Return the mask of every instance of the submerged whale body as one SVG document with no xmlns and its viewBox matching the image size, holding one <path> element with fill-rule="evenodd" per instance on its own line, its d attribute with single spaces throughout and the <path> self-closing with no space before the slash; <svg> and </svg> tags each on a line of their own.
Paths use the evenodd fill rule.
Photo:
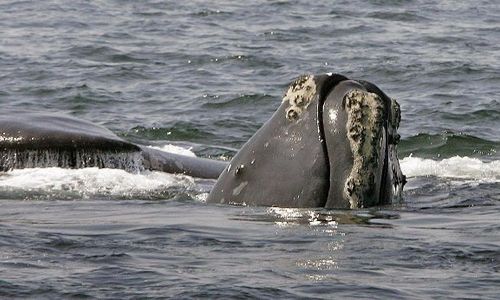
<svg viewBox="0 0 500 300">
<path fill-rule="evenodd" d="M 226 165 L 224 162 L 169 153 L 144 146 L 137 145 L 122 139 L 106 128 L 81 120 L 66 116 L 30 113 L 20 113 L 22 114 L 4 115 L 0 116 L 0 171 L 15 169 L 41 167 L 82 168 L 87 167 L 116 168 L 134 172 L 147 169 L 171 173 L 180 173 L 200 178 L 217 178 Z"/>
<path fill-rule="evenodd" d="M 405 178 L 400 169 L 396 148 L 399 137 L 397 130 L 400 119 L 399 105 L 370 82 L 350 80 L 342 75 L 330 74 L 315 76 L 309 75 L 301 76 L 290 85 L 286 92 L 281 105 L 275 113 L 238 152 L 229 164 L 219 161 L 173 154 L 134 144 L 119 137 L 107 129 L 91 123 L 70 117 L 26 113 L 0 116 L 0 171 L 22 168 L 45 167 L 82 168 L 86 167 L 119 168 L 129 171 L 156 170 L 171 173 L 179 173 L 202 178 L 218 178 L 206 202 L 271 206 L 294 207 L 358 208 L 391 203 L 401 197 Z"/>
</svg>

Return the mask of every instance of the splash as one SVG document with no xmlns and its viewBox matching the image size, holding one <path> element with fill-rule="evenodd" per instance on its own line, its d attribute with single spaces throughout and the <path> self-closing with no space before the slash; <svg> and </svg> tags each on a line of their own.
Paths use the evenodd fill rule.
<svg viewBox="0 0 500 300">
<path fill-rule="evenodd" d="M 80 160 L 76 160 L 80 168 L 72 169 L 50 166 L 58 162 L 64 162 L 60 156 L 40 155 L 34 153 L 31 159 L 26 161 L 23 169 L 16 169 L 5 172 L 0 172 L 0 197 L 10 199 L 36 199 L 41 198 L 54 199 L 109 198 L 126 199 L 130 198 L 143 199 L 162 199 L 169 198 L 180 190 L 190 189 L 194 187 L 194 179 L 188 176 L 149 171 L 143 170 L 140 153 L 124 153 L 123 157 L 119 156 L 108 159 L 105 153 L 98 157 L 102 163 L 99 168 L 94 166 L 88 167 Z M 173 145 L 167 145 L 153 148 L 172 153 L 192 156 L 196 156 L 192 151 Z"/>
<path fill-rule="evenodd" d="M 186 176 L 176 175 L 160 172 L 139 171 L 129 172 L 119 169 L 104 168 L 100 169 L 96 167 L 77 169 L 67 169 L 55 167 L 35 168 L 18 169 L 7 172 L 0 172 L 0 195 L 5 199 L 22 199 L 41 198 L 58 199 L 74 199 L 98 197 L 115 198 L 162 199 L 171 197 L 173 192 L 178 194 L 179 190 L 194 189 L 196 185 L 193 178 Z M 430 176 L 486 182 L 500 182 L 500 160 L 485 162 L 475 158 L 457 156 L 441 160 L 435 160 L 409 156 L 400 161 L 403 172 L 409 177 Z M 293 209 L 270 208 L 270 213 L 277 215 L 283 224 L 292 224 L 297 223 L 297 219 L 307 219 L 311 225 L 317 224 L 317 217 L 308 210 L 304 211 Z M 172 145 L 165 145 L 158 147 L 152 147 L 167 152 L 192 156 L 196 155 L 188 149 Z M 207 194 L 201 194 L 199 200 L 203 201 Z"/>
<path fill-rule="evenodd" d="M 160 172 L 145 172 L 133 174 L 120 169 L 101 169 L 95 168 L 72 169 L 52 168 L 39 168 L 17 169 L 0 175 L 0 193 L 11 198 L 43 198 L 60 199 L 91 198 L 133 198 L 146 199 L 167 198 L 171 195 L 167 191 L 173 188 L 180 188 L 184 189 L 194 185 L 194 181 L 191 177 Z"/>
<path fill-rule="evenodd" d="M 487 182 L 500 182 L 500 160 L 496 160 L 489 162 L 484 162 L 479 159 L 475 158 L 456 156 L 441 160 L 426 159 L 410 156 L 400 160 L 402 171 L 407 177 L 432 176 L 447 178 L 469 179 Z"/>
<path fill-rule="evenodd" d="M 166 152 L 183 155 L 192 157 L 196 157 L 196 155 L 189 147 L 188 149 L 181 147 L 169 144 L 166 145 L 157 147 L 158 146 L 148 146 L 148 147 Z"/>
</svg>

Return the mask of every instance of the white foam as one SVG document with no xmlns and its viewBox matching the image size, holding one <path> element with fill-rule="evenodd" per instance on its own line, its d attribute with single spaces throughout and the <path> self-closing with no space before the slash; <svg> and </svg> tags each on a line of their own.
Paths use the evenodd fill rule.
<svg viewBox="0 0 500 300">
<path fill-rule="evenodd" d="M 37 191 L 48 194 L 71 193 L 86 197 L 97 195 L 124 197 L 145 196 L 160 193 L 171 187 L 180 186 L 185 187 L 190 185 L 194 185 L 194 180 L 188 176 L 176 175 L 160 172 L 143 172 L 139 174 L 135 174 L 129 173 L 123 170 L 90 168 L 78 169 L 46 168 L 33 168 L 29 169 L 19 169 L 0 174 L 0 191 Z"/>
<path fill-rule="evenodd" d="M 108 196 L 115 197 L 145 197 L 157 195 L 173 187 L 181 187 L 186 188 L 194 186 L 194 179 L 187 176 L 170 174 L 161 172 L 146 171 L 139 173 L 131 173 L 120 169 L 96 168 L 68 169 L 60 168 L 28 168 L 24 169 L 17 169 L 0 174 L 0 192 L 10 191 L 16 194 L 35 192 L 50 195 L 65 195 L 70 194 L 77 197 Z M 160 147 L 150 147 L 166 152 L 195 157 L 195 153 L 188 149 L 168 144 Z"/>
<path fill-rule="evenodd" d="M 309 215 L 309 211 L 303 212 L 305 211 L 300 209 L 294 208 L 285 208 L 275 207 L 271 207 L 267 209 L 267 212 L 285 220 L 291 220 L 298 219 L 302 217 L 306 214 Z"/>
<path fill-rule="evenodd" d="M 425 159 L 411 156 L 403 158 L 400 162 L 403 173 L 408 177 L 429 176 L 433 176 L 447 178 L 470 179 L 487 182 L 500 182 L 500 160 L 496 160 L 489 162 L 484 162 L 477 158 L 463 157 L 457 156 L 441 160 Z"/>
<path fill-rule="evenodd" d="M 192 148 L 187 149 L 182 147 L 169 144 L 163 146 L 157 147 L 159 146 L 148 146 L 148 147 L 166 152 L 183 155 L 192 157 L 196 157 L 196 154 L 190 149 Z"/>
<path fill-rule="evenodd" d="M 51 168 L 33 168 L 29 169 L 18 169 L 7 172 L 0 173 L 0 194 L 6 191 L 23 192 L 37 191 L 43 194 L 52 195 L 60 193 L 71 193 L 83 197 L 91 197 L 95 195 L 119 197 L 146 197 L 160 193 L 172 187 L 193 188 L 195 184 L 193 178 L 186 176 L 176 175 L 160 172 L 151 172 L 131 173 L 116 169 L 101 169 L 95 168 L 73 169 Z M 400 162 L 402 170 L 407 177 L 432 176 L 457 179 L 474 180 L 482 182 L 500 182 L 500 160 L 485 162 L 477 158 L 461 157 L 457 156 L 441 160 L 425 159 L 411 156 L 403 158 Z M 302 217 L 305 212 L 294 209 L 270 208 L 270 213 L 277 215 L 286 221 Z M 191 156 L 196 156 L 191 150 L 172 145 L 166 145 L 161 147 L 152 147 L 162 151 Z"/>
</svg>

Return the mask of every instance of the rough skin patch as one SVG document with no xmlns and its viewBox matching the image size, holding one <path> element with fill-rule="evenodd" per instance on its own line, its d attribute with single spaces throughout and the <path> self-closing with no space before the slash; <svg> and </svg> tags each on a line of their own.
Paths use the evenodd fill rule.
<svg viewBox="0 0 500 300">
<path fill-rule="evenodd" d="M 358 90 L 353 90 L 344 96 L 345 107 L 348 117 L 346 128 L 354 160 L 350 174 L 345 183 L 344 192 L 350 203 L 351 209 L 360 208 L 371 202 L 370 197 L 377 197 L 373 189 L 375 185 L 375 173 L 378 168 L 378 159 L 380 155 L 380 140 L 382 136 L 384 109 L 383 103 L 378 95 L 364 91 Z"/>
<path fill-rule="evenodd" d="M 283 102 L 288 102 L 290 106 L 286 109 L 286 118 L 291 121 L 300 118 L 302 113 L 314 99 L 316 95 L 316 85 L 314 80 L 314 76 L 310 75 L 303 75 L 297 79 L 290 85 L 283 98 Z"/>
<path fill-rule="evenodd" d="M 401 119 L 401 111 L 399 103 L 395 100 L 397 99 L 392 99 L 391 104 L 392 113 L 391 116 L 391 122 L 394 128 L 398 130 L 399 126 Z"/>
</svg>

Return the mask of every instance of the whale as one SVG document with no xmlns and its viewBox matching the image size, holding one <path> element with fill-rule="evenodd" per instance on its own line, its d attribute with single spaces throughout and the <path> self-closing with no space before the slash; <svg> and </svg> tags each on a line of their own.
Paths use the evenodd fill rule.
<svg viewBox="0 0 500 300">
<path fill-rule="evenodd" d="M 399 104 L 370 82 L 361 80 L 352 80 L 342 75 L 329 73 L 317 75 L 303 75 L 294 80 L 288 87 L 277 110 L 265 124 L 249 139 L 229 162 L 170 153 L 128 141 L 102 126 L 69 116 L 31 112 L 12 113 L 0 115 L 0 173 L 14 169 L 51 167 L 72 168 L 90 167 L 123 169 L 132 172 L 150 170 L 210 179 L 217 179 L 207 198 L 207 203 L 239 205 L 289 207 L 317 207 L 341 209 L 355 209 L 390 204 L 400 199 L 406 180 L 400 169 L 397 153 L 398 129 L 401 117 Z"/>
<path fill-rule="evenodd" d="M 355 209 L 389 204 L 400 200 L 406 179 L 401 170 L 397 154 L 397 144 L 400 138 L 397 132 L 401 118 L 400 107 L 397 101 L 389 97 L 375 85 L 367 81 L 350 79 L 340 74 L 303 75 L 291 83 L 285 93 L 280 106 L 269 120 L 245 143 L 219 177 L 206 202 L 213 203 L 286 207 L 319 207 L 341 209 Z"/>
<path fill-rule="evenodd" d="M 74 169 L 89 167 L 122 169 L 132 172 L 139 172 L 145 170 L 159 171 L 175 174 L 183 174 L 199 178 L 215 179 L 226 166 L 226 162 L 221 161 L 189 156 L 166 152 L 147 146 L 134 144 L 119 137 L 111 131 L 99 125 L 69 116 L 62 116 L 54 114 L 27 113 L 0 114 L 0 171 L 7 171 L 12 169 L 57 167 Z"/>
</svg>

